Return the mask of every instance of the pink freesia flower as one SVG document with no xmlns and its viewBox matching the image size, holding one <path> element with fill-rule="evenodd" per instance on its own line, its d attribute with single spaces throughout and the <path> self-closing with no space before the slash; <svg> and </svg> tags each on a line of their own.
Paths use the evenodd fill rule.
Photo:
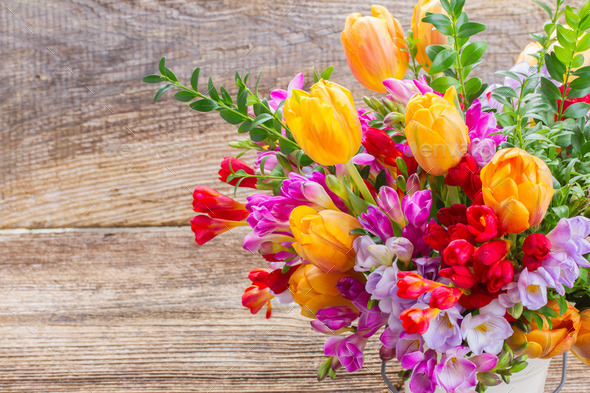
<svg viewBox="0 0 590 393">
<path fill-rule="evenodd" d="M 470 352 L 470 348 L 459 346 L 455 348 L 449 349 L 441 359 L 441 361 L 436 367 L 435 371 L 438 383 L 442 387 L 449 393 L 461 393 L 469 391 L 477 384 L 476 365 L 468 359 L 465 359 L 465 355 Z"/>
<path fill-rule="evenodd" d="M 271 92 L 270 95 L 271 100 L 269 101 L 269 105 L 275 112 L 283 100 L 285 100 L 290 97 L 291 97 L 293 89 L 303 89 L 304 81 L 304 77 L 303 73 L 299 73 L 291 80 L 288 86 L 287 90 L 281 89 L 276 89 Z"/>
</svg>

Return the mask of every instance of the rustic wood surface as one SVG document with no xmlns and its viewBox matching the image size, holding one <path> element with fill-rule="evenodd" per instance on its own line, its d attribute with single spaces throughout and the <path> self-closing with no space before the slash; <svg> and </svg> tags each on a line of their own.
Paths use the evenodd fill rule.
<svg viewBox="0 0 590 393">
<path fill-rule="evenodd" d="M 0 232 L 2 277 L 0 291 L 0 390 L 5 391 L 38 392 L 218 392 L 387 392 L 385 384 L 380 380 L 376 343 L 368 347 L 366 367 L 353 375 L 342 374 L 334 381 L 317 382 L 314 377 L 318 365 L 323 361 L 322 348 L 324 338 L 314 333 L 295 307 L 277 304 L 269 321 L 261 315 L 252 316 L 240 304 L 241 291 L 248 283 L 244 272 L 261 264 L 258 259 L 240 247 L 240 232 L 226 234 L 200 249 L 193 243 L 187 227 L 164 227 L 147 229 L 113 229 L 45 231 L 40 233 Z M 587 367 L 570 356 L 570 377 L 563 393 L 588 392 Z M 555 359 L 552 365 L 546 391 L 551 392 L 559 379 L 559 360 Z M 395 366 L 391 364 L 389 374 L 395 381 Z"/>
<path fill-rule="evenodd" d="M 338 0 L 305 2 L 178 0 L 157 1 L 71 0 L 23 1 L 10 0 L 0 3 L 0 229 L 0 273 L 0 391 L 41 392 L 386 392 L 380 377 L 375 344 L 369 348 L 366 367 L 358 373 L 318 384 L 313 376 L 322 359 L 323 338 L 309 330 L 307 321 L 288 305 L 276 305 L 273 320 L 251 315 L 239 304 L 248 271 L 264 262 L 240 248 L 239 230 L 198 249 L 186 224 L 190 216 L 191 189 L 198 184 L 217 186 L 215 173 L 220 159 L 231 152 L 225 145 L 236 136 L 215 114 L 198 115 L 166 96 L 158 106 L 151 103 L 154 87 L 140 83 L 141 77 L 156 70 L 158 59 L 164 55 L 177 74 L 187 77 L 196 65 L 220 83 L 230 84 L 234 70 L 265 71 L 261 90 L 285 86 L 294 74 L 303 70 L 309 82 L 312 67 L 337 66 L 333 79 L 352 88 L 357 101 L 367 92 L 358 87 L 347 68 L 338 35 L 347 14 L 354 11 L 368 12 L 371 2 Z M 491 43 L 479 75 L 498 80 L 492 71 L 509 67 L 528 40 L 527 33 L 541 29 L 544 14 L 532 2 L 469 0 L 467 6 L 472 19 L 488 24 L 488 31 L 481 36 Z M 572 359 L 566 392 L 588 392 L 585 366 Z M 408 29 L 413 0 L 382 1 Z M 557 385 L 559 369 L 554 361 L 547 389 Z M 14 228 L 62 228 L 29 231 Z"/>
</svg>

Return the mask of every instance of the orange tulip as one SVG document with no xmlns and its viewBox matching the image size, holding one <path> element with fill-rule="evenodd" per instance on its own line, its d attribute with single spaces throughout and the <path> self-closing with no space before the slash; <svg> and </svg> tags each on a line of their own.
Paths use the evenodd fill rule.
<svg viewBox="0 0 590 393">
<path fill-rule="evenodd" d="M 481 179 L 483 187 L 483 196 L 485 204 L 493 209 L 498 216 L 501 228 L 507 233 L 520 233 L 541 223 L 547 210 L 554 192 L 551 172 L 545 162 L 517 147 L 499 150 L 488 164 L 481 170 Z"/>
<path fill-rule="evenodd" d="M 454 104 L 455 88 L 450 88 L 444 98 L 432 93 L 421 95 L 417 94 L 408 102 L 405 118 L 406 126 L 404 132 L 405 136 L 417 162 L 425 171 L 436 176 L 444 175 L 451 168 L 457 165 L 468 150 L 470 143 L 467 127 L 461 115 Z"/>
<path fill-rule="evenodd" d="M 310 87 L 310 93 L 295 89 L 291 97 L 286 100 L 284 106 L 284 113 L 285 119 L 295 139 L 304 152 L 313 160 L 322 165 L 328 165 L 345 164 L 357 153 L 361 145 L 362 133 L 360 121 L 350 91 L 334 82 L 322 80 Z"/>
<path fill-rule="evenodd" d="M 429 23 L 422 22 L 422 20 L 426 15 L 427 12 L 438 14 L 446 14 L 441 5 L 440 4 L 440 0 L 419 0 L 418 4 L 415 7 L 412 19 L 412 30 L 414 35 L 414 39 L 417 39 L 417 50 L 416 59 L 420 64 L 424 64 L 427 71 L 433 62 L 428 57 L 426 53 L 426 48 L 431 45 L 444 45 L 448 44 L 448 37 L 442 34 Z"/>
<path fill-rule="evenodd" d="M 543 318 L 543 325 L 540 329 L 534 320 L 531 324 L 532 329 L 529 333 L 525 333 L 514 327 L 514 334 L 505 342 L 513 349 L 517 355 L 525 354 L 532 358 L 542 358 L 546 359 L 560 355 L 571 349 L 576 341 L 581 324 L 580 320 L 580 316 L 577 309 L 568 303 L 568 307 L 566 311 L 563 315 L 550 319 L 553 325 L 553 329 L 549 329 L 547 321 Z M 550 300 L 547 305 L 559 315 L 559 307 L 556 301 Z"/>
<path fill-rule="evenodd" d="M 572 352 L 581 360 L 588 365 L 590 365 L 590 309 L 586 309 L 580 313 L 581 325 L 575 344 L 572 349 Z"/>
<path fill-rule="evenodd" d="M 341 39 L 349 66 L 356 79 L 365 87 L 376 92 L 385 92 L 386 90 L 382 82 L 388 78 L 402 79 L 405 73 L 409 59 L 408 51 L 401 50 L 407 48 L 404 38 L 404 31 L 400 24 L 385 7 L 374 4 L 371 8 L 372 16 L 366 16 L 362 17 L 360 13 L 353 13 L 348 16 L 345 23 L 345 28 L 341 34 Z"/>
<path fill-rule="evenodd" d="M 543 48 L 541 44 L 537 42 L 531 42 L 527 44 L 517 59 L 516 63 L 519 63 L 525 61 L 532 67 L 538 65 L 538 59 L 531 55 L 537 54 Z"/>
<path fill-rule="evenodd" d="M 350 235 L 350 231 L 361 226 L 355 218 L 345 213 L 332 210 L 324 210 L 319 212 L 308 206 L 299 206 L 293 210 L 289 218 L 291 229 L 296 240 L 293 246 L 298 254 L 306 261 L 327 272 L 346 272 L 354 266 L 356 254 L 352 246 L 353 241 L 359 235 Z"/>
<path fill-rule="evenodd" d="M 351 301 L 346 299 L 341 295 L 336 286 L 340 279 L 346 277 L 354 277 L 364 282 L 364 277 L 363 275 L 353 271 L 347 273 L 325 272 L 313 265 L 309 264 L 305 264 L 297 269 L 297 270 L 291 277 L 289 281 L 289 289 L 293 297 L 294 301 L 302 307 L 301 315 L 315 319 L 317 311 L 325 307 L 342 306 L 347 306 L 356 310 Z"/>
</svg>

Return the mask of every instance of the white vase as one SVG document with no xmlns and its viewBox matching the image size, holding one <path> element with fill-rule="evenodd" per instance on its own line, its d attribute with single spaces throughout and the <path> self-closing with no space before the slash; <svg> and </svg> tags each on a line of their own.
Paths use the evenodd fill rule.
<svg viewBox="0 0 590 393">
<path fill-rule="evenodd" d="M 510 384 L 502 384 L 488 388 L 485 393 L 544 393 L 545 382 L 547 377 L 550 359 L 531 359 L 527 361 L 529 363 L 526 369 L 511 376 Z M 412 392 L 409 388 L 409 382 L 406 380 L 404 388 L 405 393 L 421 393 L 419 392 Z M 434 393 L 446 393 L 445 389 L 439 388 Z"/>
</svg>

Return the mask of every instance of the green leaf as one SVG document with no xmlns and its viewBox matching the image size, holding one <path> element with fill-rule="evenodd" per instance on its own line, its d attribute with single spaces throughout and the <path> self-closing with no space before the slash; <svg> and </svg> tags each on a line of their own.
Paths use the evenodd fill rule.
<svg viewBox="0 0 590 393">
<path fill-rule="evenodd" d="M 590 49 L 590 34 L 587 33 L 580 39 L 576 46 L 576 52 L 585 52 L 586 50 Z"/>
<path fill-rule="evenodd" d="M 533 317 L 539 328 L 540 330 L 541 328 L 542 330 L 543 324 L 544 326 L 542 317 L 538 314 L 536 313 L 532 313 Z"/>
<path fill-rule="evenodd" d="M 249 94 L 247 90 L 242 90 L 238 95 L 237 105 L 240 112 L 244 114 L 247 114 L 247 99 Z"/>
<path fill-rule="evenodd" d="M 250 137 L 253 142 L 261 142 L 267 139 L 269 135 L 267 131 L 263 129 L 259 128 L 255 128 L 255 129 L 250 130 Z"/>
<path fill-rule="evenodd" d="M 557 317 L 557 315 L 555 311 L 548 306 L 543 306 L 537 311 L 540 313 L 548 317 Z"/>
<path fill-rule="evenodd" d="M 169 84 L 160 88 L 155 95 L 154 99 L 154 103 L 158 101 L 162 95 L 175 86 L 171 84 Z"/>
<path fill-rule="evenodd" d="M 178 80 L 176 77 L 168 67 L 167 68 L 165 64 L 166 60 L 166 57 L 162 57 L 162 58 L 159 63 L 159 69 L 162 75 L 174 82 L 178 82 Z"/>
<path fill-rule="evenodd" d="M 321 78 L 325 80 L 329 80 L 331 76 L 333 71 L 334 71 L 334 66 L 331 66 L 327 68 L 321 73 Z"/>
<path fill-rule="evenodd" d="M 228 123 L 234 125 L 241 124 L 244 120 L 244 119 L 243 115 L 239 114 L 227 109 L 222 109 L 219 113 L 222 118 Z"/>
<path fill-rule="evenodd" d="M 552 208 L 555 214 L 560 218 L 568 218 L 569 216 L 569 208 L 567 205 L 563 205 L 561 206 L 556 206 Z"/>
<path fill-rule="evenodd" d="M 211 76 L 208 81 L 208 88 L 207 95 L 209 95 L 210 96 L 212 100 L 217 101 L 221 100 L 220 99 L 219 95 L 213 83 L 212 78 Z"/>
<path fill-rule="evenodd" d="M 465 91 L 467 95 L 471 95 L 479 91 L 482 86 L 482 80 L 478 78 L 470 78 L 465 84 Z"/>
<path fill-rule="evenodd" d="M 465 5 L 465 0 L 456 0 L 453 9 L 453 11 L 455 15 L 458 15 L 462 13 L 464 5 Z"/>
<path fill-rule="evenodd" d="M 550 19 L 553 19 L 553 13 L 549 6 L 539 0 L 531 0 L 534 2 L 545 10 L 549 16 Z"/>
<path fill-rule="evenodd" d="M 159 70 L 162 75 L 165 75 L 165 70 L 166 68 L 165 63 L 166 61 L 166 57 L 162 57 L 159 62 Z"/>
<path fill-rule="evenodd" d="M 180 91 L 179 91 L 175 94 L 175 98 L 177 101 L 184 102 L 188 102 L 196 98 L 196 94 L 193 93 L 188 91 L 182 90 Z"/>
<path fill-rule="evenodd" d="M 198 67 L 193 71 L 190 82 L 191 86 L 194 89 L 192 90 L 198 91 L 198 81 L 200 72 L 200 68 Z"/>
<path fill-rule="evenodd" d="M 222 97 L 223 102 L 229 105 L 233 105 L 233 101 L 230 95 L 225 88 L 226 87 L 220 86 L 220 90 Z"/>
<path fill-rule="evenodd" d="M 263 114 L 258 115 L 252 122 L 251 128 L 257 127 L 261 124 L 273 118 L 273 116 L 267 113 L 263 113 Z"/>
<path fill-rule="evenodd" d="M 145 76 L 142 80 L 142 82 L 149 83 L 159 83 L 164 81 L 164 79 L 159 75 L 147 75 L 149 76 Z"/>
<path fill-rule="evenodd" d="M 488 44 L 484 41 L 477 41 L 471 43 L 464 47 L 461 54 L 460 58 L 462 66 L 468 66 L 477 62 L 484 54 L 487 48 Z"/>
<path fill-rule="evenodd" d="M 557 57 L 558 60 L 563 64 L 569 64 L 573 57 L 573 51 L 570 49 L 563 48 L 559 46 L 555 46 L 554 48 L 554 52 Z"/>
<path fill-rule="evenodd" d="M 511 98 L 516 98 L 518 97 L 514 90 L 511 87 L 507 86 L 502 86 L 497 88 L 492 91 L 493 93 L 504 97 Z"/>
<path fill-rule="evenodd" d="M 570 50 L 575 48 L 575 35 L 573 31 L 569 29 L 562 25 L 557 25 L 557 38 L 560 45 L 566 49 Z"/>
<path fill-rule="evenodd" d="M 431 45 L 426 48 L 426 53 L 428 57 L 430 60 L 434 60 L 438 54 L 440 52 L 445 49 L 446 49 L 446 47 L 442 45 Z"/>
<path fill-rule="evenodd" d="M 448 76 L 443 76 L 435 79 L 431 82 L 430 86 L 436 91 L 442 93 L 446 92 L 446 91 L 449 87 L 454 86 L 457 88 L 461 85 L 460 84 L 458 80 L 452 77 Z"/>
<path fill-rule="evenodd" d="M 565 72 L 565 67 L 560 61 L 557 57 L 555 53 L 545 53 L 545 62 L 548 71 L 551 77 L 555 80 L 562 80 Z"/>
<path fill-rule="evenodd" d="M 447 36 L 451 36 L 453 33 L 453 28 L 452 23 L 448 16 L 443 14 L 435 14 L 426 12 L 426 17 L 421 20 L 424 22 L 429 23 L 433 25 L 440 33 Z"/>
<path fill-rule="evenodd" d="M 590 105 L 586 103 L 580 102 L 573 104 L 567 108 L 563 114 L 564 117 L 571 118 L 581 118 L 587 115 L 590 108 Z"/>
<path fill-rule="evenodd" d="M 576 28 L 580 21 L 580 19 L 578 15 L 576 15 L 572 8 L 573 7 L 567 6 L 565 12 L 565 18 L 568 25 L 573 28 Z"/>
<path fill-rule="evenodd" d="M 217 108 L 218 106 L 216 102 L 212 100 L 208 99 L 202 99 L 197 101 L 190 104 L 190 107 L 200 112 L 209 112 Z"/>
<path fill-rule="evenodd" d="M 439 52 L 433 62 L 429 70 L 429 74 L 433 75 L 437 73 L 442 72 L 450 68 L 455 61 L 457 56 L 456 52 L 450 49 L 446 49 Z"/>
<path fill-rule="evenodd" d="M 458 32 L 458 37 L 463 38 L 470 37 L 476 34 L 486 30 L 486 26 L 482 24 L 474 22 L 467 22 L 461 26 Z"/>
</svg>

